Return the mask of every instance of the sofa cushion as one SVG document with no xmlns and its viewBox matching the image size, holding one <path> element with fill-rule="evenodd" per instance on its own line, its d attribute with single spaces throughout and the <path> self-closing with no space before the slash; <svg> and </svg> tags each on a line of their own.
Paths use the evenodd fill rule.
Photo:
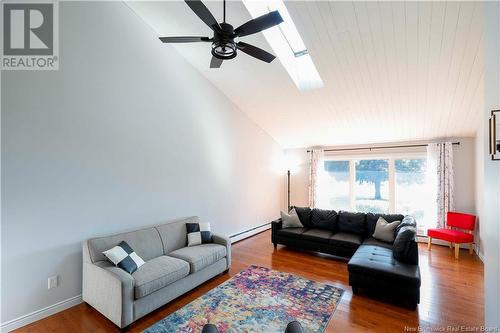
<svg viewBox="0 0 500 333">
<path fill-rule="evenodd" d="M 110 249 L 124 241 L 144 260 L 147 261 L 157 257 L 163 255 L 163 245 L 157 230 L 153 227 L 151 227 L 128 232 L 108 236 L 92 238 L 87 241 L 90 257 L 93 262 L 107 260 L 103 252 Z"/>
<path fill-rule="evenodd" d="M 404 217 L 404 215 L 398 214 L 379 214 L 367 213 L 366 216 L 366 229 L 365 236 L 368 237 L 372 237 L 373 233 L 375 232 L 376 224 L 379 218 L 382 217 L 388 222 L 390 223 L 396 221 L 402 221 Z"/>
<path fill-rule="evenodd" d="M 294 206 L 290 208 L 294 208 L 303 226 L 307 228 L 310 227 L 311 227 L 311 215 L 312 211 L 311 208 L 307 207 L 298 207 Z"/>
<path fill-rule="evenodd" d="M 333 234 L 333 232 L 329 230 L 321 229 L 309 229 L 301 234 L 301 238 L 312 241 L 324 243 L 329 243 L 330 239 Z"/>
<path fill-rule="evenodd" d="M 189 247 L 185 247 L 169 253 L 169 256 L 176 258 L 181 259 L 188 262 L 190 267 L 190 273 L 195 273 L 225 257 L 226 257 L 226 248 L 222 245 L 211 243 L 213 244 L 204 244 L 196 246 Z"/>
<path fill-rule="evenodd" d="M 418 264 L 418 252 L 416 240 L 416 227 L 408 225 L 399 230 L 393 244 L 393 255 L 396 260 L 407 263 L 412 264 Z"/>
<path fill-rule="evenodd" d="M 403 286 L 414 287 L 420 287 L 421 279 L 418 265 L 407 264 L 395 260 L 393 256 L 392 250 L 383 247 L 367 245 L 361 245 L 348 263 L 348 268 L 349 274 L 354 273 L 372 277 L 373 278 L 382 279 L 389 282 Z"/>
<path fill-rule="evenodd" d="M 362 236 L 365 232 L 366 213 L 355 213 L 351 212 L 341 211 L 338 218 L 337 228 L 338 232 L 344 232 L 358 234 Z"/>
<path fill-rule="evenodd" d="M 149 260 L 136 271 L 132 275 L 135 281 L 134 293 L 136 299 L 146 296 L 170 284 L 183 278 L 189 274 L 189 264 L 185 261 L 179 259 L 166 256 L 159 256 L 159 257 Z"/>
<path fill-rule="evenodd" d="M 410 226 L 416 228 L 417 226 L 417 224 L 415 219 L 413 216 L 407 215 L 406 217 L 405 215 L 396 229 L 396 233 L 398 233 L 403 227 Z"/>
<path fill-rule="evenodd" d="M 337 212 L 333 210 L 325 210 L 314 208 L 311 214 L 311 228 L 316 228 L 329 230 L 334 231 L 336 230 L 337 218 Z"/>
<path fill-rule="evenodd" d="M 182 218 L 170 221 L 170 222 L 156 226 L 157 232 L 161 238 L 161 241 L 163 245 L 163 254 L 166 255 L 171 252 L 178 249 L 185 247 L 187 244 L 187 232 L 186 223 L 200 223 L 199 217 L 193 216 L 192 217 Z"/>
<path fill-rule="evenodd" d="M 337 246 L 353 248 L 357 248 L 362 242 L 362 236 L 357 234 L 340 232 L 333 234 L 330 238 L 330 244 Z"/>
<path fill-rule="evenodd" d="M 363 242 L 362 245 L 369 245 L 378 246 L 386 248 L 391 249 L 393 248 L 393 244 L 384 242 L 376 239 L 372 237 L 368 237 L 370 238 L 366 238 Z"/>
<path fill-rule="evenodd" d="M 281 229 L 277 231 L 277 234 L 280 236 L 295 238 L 301 238 L 302 233 L 303 233 L 309 229 L 305 228 L 301 227 L 303 228 L 293 228 Z"/>
</svg>

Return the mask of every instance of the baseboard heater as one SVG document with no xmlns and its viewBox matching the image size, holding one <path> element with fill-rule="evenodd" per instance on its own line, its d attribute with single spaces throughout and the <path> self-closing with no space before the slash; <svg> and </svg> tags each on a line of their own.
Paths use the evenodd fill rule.
<svg viewBox="0 0 500 333">
<path fill-rule="evenodd" d="M 246 233 L 248 233 L 261 228 L 271 225 L 271 222 L 269 222 L 258 226 L 251 228 L 235 234 L 234 235 L 230 235 L 229 238 L 232 239 L 236 238 Z"/>
</svg>

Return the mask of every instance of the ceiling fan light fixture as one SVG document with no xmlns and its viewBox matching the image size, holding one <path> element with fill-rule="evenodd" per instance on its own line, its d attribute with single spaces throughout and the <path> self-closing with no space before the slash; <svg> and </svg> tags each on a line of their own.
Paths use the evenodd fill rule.
<svg viewBox="0 0 500 333">
<path fill-rule="evenodd" d="M 212 43 L 212 48 L 211 52 L 213 56 L 219 59 L 227 60 L 232 59 L 237 56 L 236 48 L 236 44 L 232 41 L 216 41 Z"/>
</svg>

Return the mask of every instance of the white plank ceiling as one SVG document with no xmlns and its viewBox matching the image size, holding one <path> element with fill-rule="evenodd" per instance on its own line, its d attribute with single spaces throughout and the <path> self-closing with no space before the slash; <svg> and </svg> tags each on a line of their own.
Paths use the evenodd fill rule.
<svg viewBox="0 0 500 333">
<path fill-rule="evenodd" d="M 312 57 L 325 84 L 324 88 L 308 92 L 298 90 L 278 60 L 268 65 L 241 53 L 236 59 L 224 63 L 220 69 L 209 69 L 210 44 L 203 43 L 174 45 L 182 55 L 256 123 L 272 136 L 283 148 L 423 140 L 448 137 L 474 136 L 478 125 L 483 96 L 483 18 L 482 5 L 478 2 L 361 2 L 287 1 L 286 5 Z M 148 24 L 158 36 L 197 35 L 211 36 L 208 28 L 180 1 L 168 2 L 128 2 L 129 6 Z M 251 17 L 242 2 L 228 2 L 227 21 L 237 27 Z M 272 52 L 264 36 L 260 34 L 241 39 Z M 221 21 L 222 6 L 220 1 L 205 2 L 217 19 Z"/>
</svg>

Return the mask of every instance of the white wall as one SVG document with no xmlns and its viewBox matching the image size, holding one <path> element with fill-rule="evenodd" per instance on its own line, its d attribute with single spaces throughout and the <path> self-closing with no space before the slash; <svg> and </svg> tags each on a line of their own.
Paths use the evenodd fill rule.
<svg viewBox="0 0 500 333">
<path fill-rule="evenodd" d="M 453 165 L 454 169 L 454 186 L 455 190 L 454 195 L 455 210 L 462 212 L 474 214 L 477 213 L 475 201 L 475 172 L 476 167 L 475 154 L 476 143 L 475 142 L 475 138 L 459 138 L 455 140 L 460 142 L 460 146 L 454 146 L 454 161 Z"/>
<path fill-rule="evenodd" d="M 460 146 L 454 145 L 455 196 L 455 205 L 457 210 L 474 214 L 476 213 L 475 204 L 475 142 L 474 138 L 454 138 L 450 141 L 460 141 Z M 310 156 L 306 148 L 302 149 L 289 149 L 285 150 L 286 156 L 292 160 L 298 162 L 299 166 L 296 174 L 292 175 L 291 182 L 291 204 L 299 206 L 308 205 L 308 188 L 309 178 Z M 404 144 L 414 144 L 410 142 Z"/>
<path fill-rule="evenodd" d="M 485 325 L 500 327 L 500 248 L 499 244 L 500 238 L 500 161 L 492 161 L 488 153 L 489 134 L 488 129 L 488 120 L 491 110 L 500 109 L 500 2 L 489 2 L 484 4 L 485 65 L 484 86 L 485 92 L 483 109 L 479 111 L 482 119 L 477 137 L 477 156 L 478 164 L 476 176 L 477 186 L 476 196 L 479 219 L 479 233 L 481 238 L 484 263 L 484 275 L 485 303 Z"/>
<path fill-rule="evenodd" d="M 60 71 L 7 71 L 2 73 L 2 232 L 1 236 L 2 296 L 1 322 L 5 322 L 79 294 L 81 290 L 81 242 L 86 238 L 158 223 L 181 216 L 196 215 L 212 223 L 215 232 L 229 235 L 278 218 L 282 200 L 283 177 L 275 166 L 283 150 L 267 134 L 252 122 L 219 91 L 184 61 L 172 47 L 162 44 L 147 26 L 122 2 L 105 3 L 99 2 L 73 3 L 64 1 L 60 6 Z M 56 274 L 60 275 L 60 287 L 47 291 L 47 277 Z"/>
</svg>

